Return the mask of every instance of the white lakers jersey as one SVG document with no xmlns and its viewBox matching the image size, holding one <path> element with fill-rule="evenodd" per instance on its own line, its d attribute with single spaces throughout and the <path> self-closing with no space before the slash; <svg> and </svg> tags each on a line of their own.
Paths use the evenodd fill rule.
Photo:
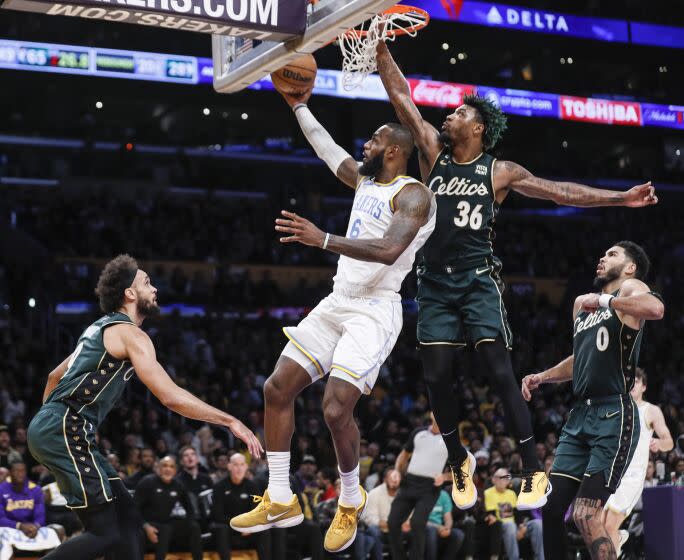
<svg viewBox="0 0 684 560">
<path fill-rule="evenodd" d="M 412 268 L 416 253 L 423 245 L 435 228 L 436 203 L 433 195 L 428 221 L 421 227 L 413 240 L 392 266 L 380 263 L 360 261 L 346 256 L 340 256 L 336 275 L 334 279 L 335 288 L 355 287 L 382 290 L 396 293 L 400 290 L 403 280 Z M 389 227 L 394 211 L 394 198 L 407 184 L 420 182 L 408 176 L 399 176 L 389 183 L 377 183 L 370 177 L 361 177 L 356 192 L 347 230 L 346 237 L 352 239 L 378 239 L 383 237 Z"/>
</svg>

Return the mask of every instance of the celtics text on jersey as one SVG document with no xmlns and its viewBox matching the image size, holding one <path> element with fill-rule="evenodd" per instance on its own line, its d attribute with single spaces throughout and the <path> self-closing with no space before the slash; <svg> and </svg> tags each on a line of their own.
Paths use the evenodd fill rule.
<svg viewBox="0 0 684 560">
<path fill-rule="evenodd" d="M 574 356 L 573 377 L 573 392 L 582 399 L 629 393 L 633 385 L 642 337 L 643 329 L 635 330 L 624 324 L 612 308 L 600 308 L 591 313 L 583 311 L 575 317 L 573 332 L 573 352 Z"/>
<path fill-rule="evenodd" d="M 493 256 L 494 223 L 500 207 L 496 200 L 493 188 L 493 169 L 496 158 L 484 152 L 471 162 L 461 163 L 454 162 L 448 147 L 440 153 L 427 180 L 427 185 L 435 194 L 437 202 L 437 217 L 435 230 L 422 249 L 422 264 L 429 268 L 442 268 L 445 264 L 459 268 L 467 268 Z"/>
</svg>

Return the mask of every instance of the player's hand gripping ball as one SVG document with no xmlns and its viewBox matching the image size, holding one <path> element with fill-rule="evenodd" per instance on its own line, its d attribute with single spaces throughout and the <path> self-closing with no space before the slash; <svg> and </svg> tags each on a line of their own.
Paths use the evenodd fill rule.
<svg viewBox="0 0 684 560">
<path fill-rule="evenodd" d="M 282 68 L 271 74 L 271 79 L 276 90 L 283 96 L 290 106 L 292 106 L 297 103 L 306 103 L 310 96 L 314 86 L 317 69 L 316 61 L 312 55 L 306 54 L 296 59 Z"/>
</svg>

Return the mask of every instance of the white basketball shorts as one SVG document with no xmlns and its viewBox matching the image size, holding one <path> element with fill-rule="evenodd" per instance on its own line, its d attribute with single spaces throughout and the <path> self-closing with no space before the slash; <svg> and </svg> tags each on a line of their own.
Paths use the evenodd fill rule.
<svg viewBox="0 0 684 560">
<path fill-rule="evenodd" d="M 361 393 L 369 394 L 377 379 L 380 368 L 393 348 L 401 330 L 403 321 L 401 302 L 383 298 L 353 297 L 334 292 L 325 298 L 295 327 L 286 327 L 282 329 L 289 340 L 282 354 L 300 364 L 310 375 L 314 382 L 330 372 L 331 376 L 342 379 L 356 386 Z"/>
<path fill-rule="evenodd" d="M 605 508 L 628 516 L 636 505 L 642 493 L 645 479 L 645 470 L 638 465 L 636 469 L 632 469 L 630 465 L 623 476 L 615 493 L 610 496 L 606 503 Z"/>
</svg>

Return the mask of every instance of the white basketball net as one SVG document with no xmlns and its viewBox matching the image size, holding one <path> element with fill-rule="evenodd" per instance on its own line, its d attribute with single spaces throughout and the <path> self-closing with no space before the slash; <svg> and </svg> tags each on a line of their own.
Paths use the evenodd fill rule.
<svg viewBox="0 0 684 560">
<path fill-rule="evenodd" d="M 380 41 L 394 41 L 397 35 L 396 31 L 401 30 L 406 34 L 414 38 L 419 30 L 411 28 L 425 23 L 425 17 L 417 12 L 407 12 L 405 13 L 384 13 L 373 17 L 356 28 L 338 36 L 338 40 L 343 57 L 342 71 L 343 75 L 343 86 L 345 90 L 349 91 L 359 87 L 366 77 L 377 70 L 376 57 L 376 47 Z M 366 32 L 365 37 L 354 31 Z"/>
</svg>

